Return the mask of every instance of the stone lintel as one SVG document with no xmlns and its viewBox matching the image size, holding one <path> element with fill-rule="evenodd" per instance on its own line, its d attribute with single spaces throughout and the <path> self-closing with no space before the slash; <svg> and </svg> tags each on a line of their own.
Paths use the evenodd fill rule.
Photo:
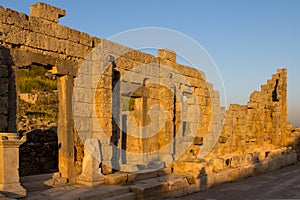
<svg viewBox="0 0 300 200">
<path fill-rule="evenodd" d="M 70 75 L 75 76 L 77 73 L 79 64 L 77 62 L 73 62 L 69 60 L 65 60 L 51 56 L 47 55 L 44 55 L 32 52 L 18 50 L 14 49 L 10 49 L 10 53 L 12 57 L 13 63 L 16 66 L 28 66 L 34 63 L 37 63 L 46 66 L 54 66 L 54 74 L 59 75 Z"/>
<path fill-rule="evenodd" d="M 59 19 L 60 18 L 65 16 L 66 15 L 66 11 L 62 9 L 40 2 L 38 2 L 30 7 L 30 16 L 32 16 L 40 18 L 56 23 L 58 23 Z"/>
</svg>

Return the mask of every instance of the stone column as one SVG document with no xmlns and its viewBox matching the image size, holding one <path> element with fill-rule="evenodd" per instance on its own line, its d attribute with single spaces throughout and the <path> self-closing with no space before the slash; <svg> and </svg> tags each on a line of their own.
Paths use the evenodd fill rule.
<svg viewBox="0 0 300 200">
<path fill-rule="evenodd" d="M 3 193 L 8 197 L 14 198 L 25 197 L 26 195 L 26 190 L 20 185 L 19 172 L 18 170 L 19 166 L 19 146 L 26 141 L 26 138 L 19 139 L 18 135 L 15 133 L 0 133 L 0 189 L 1 193 Z"/>
<path fill-rule="evenodd" d="M 74 168 L 74 146 L 73 123 L 72 102 L 73 88 L 73 84 L 74 80 L 72 75 L 65 75 L 60 77 L 59 78 L 58 88 L 59 100 L 59 113 L 58 126 L 58 130 L 57 135 L 58 133 L 59 153 L 59 171 L 64 179 L 68 177 L 69 183 L 75 183 Z"/>
</svg>

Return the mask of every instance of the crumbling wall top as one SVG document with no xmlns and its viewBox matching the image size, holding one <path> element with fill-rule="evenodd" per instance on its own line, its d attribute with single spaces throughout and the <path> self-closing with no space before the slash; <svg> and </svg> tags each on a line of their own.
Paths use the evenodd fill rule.
<svg viewBox="0 0 300 200">
<path fill-rule="evenodd" d="M 66 15 L 66 11 L 62 9 L 40 2 L 38 2 L 30 7 L 30 16 L 38 17 L 52 22 L 58 23 L 59 19 L 60 18 L 65 16 Z"/>
<path fill-rule="evenodd" d="M 159 58 L 163 59 L 164 60 L 168 60 L 174 62 L 176 62 L 176 53 L 175 51 L 164 48 L 165 49 L 159 49 L 157 54 Z"/>
</svg>

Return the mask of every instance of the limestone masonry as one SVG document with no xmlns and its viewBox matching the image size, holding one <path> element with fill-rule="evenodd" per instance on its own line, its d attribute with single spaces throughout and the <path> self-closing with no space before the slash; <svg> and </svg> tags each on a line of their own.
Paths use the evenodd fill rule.
<svg viewBox="0 0 300 200">
<path fill-rule="evenodd" d="M 84 185 L 104 187 L 103 184 L 121 184 L 128 189 L 128 199 L 150 199 L 185 195 L 202 190 L 217 184 L 236 180 L 296 163 L 299 152 L 299 143 L 300 129 L 292 127 L 287 121 L 287 69 L 280 69 L 261 87 L 260 91 L 254 91 L 246 105 L 231 104 L 228 110 L 220 106 L 219 92 L 214 89 L 212 84 L 207 82 L 204 73 L 188 66 L 176 63 L 176 52 L 166 49 L 158 50 L 157 57 L 63 26 L 58 23 L 60 18 L 67 14 L 64 10 L 42 3 L 38 3 L 30 7 L 30 16 L 0 6 L 0 192 L 7 196 L 16 197 L 26 196 L 26 191 L 19 182 L 30 192 L 29 185 L 37 176 L 28 177 L 24 175 L 54 172 L 44 184 L 52 186 L 80 184 Z M 19 131 L 21 118 L 18 112 L 21 99 L 34 105 L 34 94 L 20 94 L 17 89 L 18 70 L 34 64 L 46 68 L 58 79 L 58 117 L 58 121 L 39 131 L 33 130 L 24 133 Z M 41 151 L 38 146 L 43 146 Z"/>
</svg>

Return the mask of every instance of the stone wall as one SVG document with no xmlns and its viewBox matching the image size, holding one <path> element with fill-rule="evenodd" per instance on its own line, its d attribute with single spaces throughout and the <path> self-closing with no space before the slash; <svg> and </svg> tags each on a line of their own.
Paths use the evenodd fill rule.
<svg viewBox="0 0 300 200">
<path fill-rule="evenodd" d="M 103 49 L 101 58 L 104 62 L 100 65 L 108 66 L 97 82 L 95 103 L 96 110 L 95 119 L 101 126 L 103 154 L 103 163 L 115 165 L 114 168 L 119 169 L 124 165 L 138 164 L 150 167 L 152 161 L 163 161 L 169 164 L 178 159 L 194 158 L 199 152 L 207 133 L 214 135 L 217 131 L 217 127 L 221 127 L 225 109 L 220 106 L 219 92 L 214 90 L 212 84 L 206 82 L 204 73 L 193 68 L 176 63 L 176 53 L 166 49 L 160 49 L 157 57 L 141 52 L 130 49 L 120 45 L 105 41 L 105 46 L 110 46 L 111 50 Z M 122 110 L 121 97 L 134 98 L 134 107 L 133 111 Z M 77 90 L 83 94 L 77 99 L 86 99 L 85 94 L 89 94 L 81 83 Z M 90 129 L 85 125 L 81 125 L 79 132 Z M 158 104 L 164 110 L 165 114 L 160 113 L 160 108 L 153 106 Z M 87 122 L 90 118 L 81 116 L 82 121 Z M 94 135 L 99 135 L 100 130 L 94 130 Z M 88 100 L 80 106 L 88 106 Z M 114 51 L 113 59 L 110 57 Z M 112 148 L 111 142 L 116 146 Z M 118 81 L 118 86 L 113 83 Z M 115 49 L 122 49 L 121 52 Z"/>
<path fill-rule="evenodd" d="M 214 154 L 222 156 L 227 155 L 242 155 L 250 151 L 257 149 L 268 151 L 270 149 L 286 145 L 287 127 L 287 82 L 286 76 L 287 74 L 287 69 L 279 69 L 266 84 L 261 86 L 261 91 L 256 91 L 251 94 L 250 99 L 247 105 L 232 104 L 226 112 L 226 117 L 223 130 L 219 142 L 211 155 Z"/>
<path fill-rule="evenodd" d="M 54 74 L 58 75 L 59 83 L 58 89 L 60 105 L 59 107 L 60 111 L 58 123 L 58 136 L 61 147 L 59 151 L 60 165 L 60 171 L 63 177 L 68 177 L 70 182 L 74 182 L 73 170 L 74 160 L 74 140 L 72 115 L 67 113 L 72 111 L 71 106 L 73 77 L 76 76 L 79 65 L 85 56 L 90 52 L 92 48 L 98 45 L 102 40 L 58 24 L 58 19 L 65 15 L 65 11 L 43 3 L 37 3 L 30 8 L 30 16 L 14 11 L 10 9 L 6 9 L 0 6 L 0 44 L 5 50 L 5 58 L 10 59 L 9 68 L 18 68 L 24 66 L 28 66 L 34 63 L 52 68 Z M 16 110 L 12 104 L 8 114 L 12 117 L 5 118 L 1 115 L 2 130 L 16 132 Z M 16 103 L 16 92 L 14 92 L 15 96 L 15 100 L 10 102 Z M 7 124 L 13 128 L 6 128 Z M 6 122 L 11 120 L 10 124 Z M 14 81 L 15 77 L 10 80 Z"/>
<path fill-rule="evenodd" d="M 82 60 L 93 47 L 98 44 L 101 40 L 83 33 L 58 24 L 58 18 L 64 16 L 58 13 L 64 12 L 62 10 L 42 3 L 39 3 L 29 9 L 32 15 L 28 16 L 22 13 L 19 13 L 10 9 L 5 9 L 0 6 L 0 26 L 1 34 L 0 39 L 3 45 L 12 48 L 18 46 L 19 50 L 31 52 L 39 54 L 52 56 L 58 58 L 75 62 Z M 39 12 L 41 6 L 47 7 L 42 13 L 45 17 L 41 17 L 35 13 Z M 46 16 L 48 12 L 50 16 Z"/>
<path fill-rule="evenodd" d="M 281 69 L 262 87 L 260 92 L 256 91 L 252 94 L 247 105 L 231 105 L 227 112 L 220 104 L 219 92 L 213 89 L 213 85 L 206 81 L 204 73 L 176 62 L 176 53 L 166 49 L 159 50 L 157 57 L 102 39 L 94 37 L 58 24 L 59 18 L 65 15 L 65 11 L 39 2 L 30 8 L 30 16 L 0 7 L 0 73 L 1 100 L 0 115 L 0 131 L 15 131 L 16 115 L 15 69 L 35 63 L 52 68 L 52 73 L 58 76 L 59 117 L 58 122 L 59 167 L 62 177 L 68 178 L 70 183 L 74 183 L 76 178 L 81 172 L 84 153 L 83 145 L 86 138 L 96 137 L 100 138 L 102 158 L 101 166 L 104 173 L 112 173 L 111 167 L 122 170 L 123 165 L 137 164 L 149 167 L 155 162 L 164 161 L 177 172 L 190 172 L 196 177 L 205 169 L 206 174 L 218 172 L 224 169 L 237 168 L 247 165 L 260 163 L 276 157 L 285 157 L 290 160 L 283 164 L 279 162 L 278 166 L 293 163 L 294 151 L 287 147 L 299 131 L 295 129 L 287 130 L 286 69 Z M 123 99 L 131 100 L 131 109 L 123 109 Z M 24 156 L 24 160 L 34 156 L 30 153 Z M 93 49 L 98 57 L 90 53 Z M 97 127 L 99 123 L 101 132 Z M 94 91 L 96 96 L 91 96 Z"/>
<path fill-rule="evenodd" d="M 288 123 L 287 126 L 287 145 L 292 147 L 292 148 L 296 150 L 298 156 L 298 160 L 300 160 L 300 128 L 294 128 L 293 129 L 292 124 Z"/>
</svg>

